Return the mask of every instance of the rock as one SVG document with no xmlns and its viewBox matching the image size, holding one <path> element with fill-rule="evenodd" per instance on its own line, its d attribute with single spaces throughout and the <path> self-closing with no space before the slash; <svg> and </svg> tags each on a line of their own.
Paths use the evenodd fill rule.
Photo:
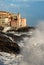
<svg viewBox="0 0 44 65">
<path fill-rule="evenodd" d="M 20 47 L 15 43 L 6 43 L 1 41 L 0 44 L 0 51 L 7 52 L 8 53 L 12 53 L 19 54 L 20 52 Z"/>
<path fill-rule="evenodd" d="M 36 27 L 32 27 L 26 26 L 28 27 L 22 27 L 15 30 L 15 28 L 12 28 L 6 32 L 13 32 L 11 31 L 18 32 L 29 32 L 30 30 L 34 30 L 35 28 Z"/>
<path fill-rule="evenodd" d="M 19 42 L 24 39 L 21 37 L 23 36 L 18 36 L 12 33 L 6 33 L 6 35 L 12 37 L 13 40 L 14 38 L 14 41 Z"/>
<path fill-rule="evenodd" d="M 19 54 L 20 52 L 20 48 L 18 44 L 14 42 L 11 41 L 8 37 L 3 35 L 2 33 L 0 36 L 0 51 L 11 53 Z"/>
<path fill-rule="evenodd" d="M 34 30 L 36 28 L 34 27 L 23 27 L 18 29 L 15 31 L 20 32 L 29 32 L 30 30 Z"/>
<path fill-rule="evenodd" d="M 0 26 L 0 30 L 1 32 L 4 28 L 5 27 Z"/>
</svg>

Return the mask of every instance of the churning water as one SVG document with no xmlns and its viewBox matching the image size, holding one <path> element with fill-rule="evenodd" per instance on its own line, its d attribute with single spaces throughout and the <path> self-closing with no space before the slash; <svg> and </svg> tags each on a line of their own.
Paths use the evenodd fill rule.
<svg viewBox="0 0 44 65">
<path fill-rule="evenodd" d="M 12 54 L 1 52 L 0 53 L 0 65 L 44 65 L 44 23 L 40 23 L 35 30 L 32 31 L 32 30 L 28 32 L 27 33 L 29 36 L 31 32 L 31 36 L 29 37 L 23 37 L 23 40 L 22 40 L 18 43 L 20 47 L 21 45 L 21 53 L 18 55 Z"/>
</svg>

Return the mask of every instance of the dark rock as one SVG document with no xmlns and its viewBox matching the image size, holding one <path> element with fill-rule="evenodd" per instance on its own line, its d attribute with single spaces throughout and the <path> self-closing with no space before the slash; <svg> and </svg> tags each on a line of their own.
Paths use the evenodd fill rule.
<svg viewBox="0 0 44 65">
<path fill-rule="evenodd" d="M 19 54 L 20 52 L 20 47 L 15 43 L 13 44 L 12 42 L 11 44 L 9 43 L 1 42 L 0 40 L 0 51 L 11 53 Z"/>
<path fill-rule="evenodd" d="M 0 30 L 1 32 L 4 28 L 5 27 L 0 26 Z"/>
<path fill-rule="evenodd" d="M 12 37 L 13 40 L 14 38 L 14 41 L 19 42 L 24 39 L 20 36 L 15 35 L 12 33 L 6 33 L 6 35 Z"/>
<path fill-rule="evenodd" d="M 31 35 L 23 34 L 21 35 L 22 39 L 24 37 L 31 37 Z"/>
<path fill-rule="evenodd" d="M 35 30 L 35 27 L 31 27 L 27 26 L 28 27 L 22 27 L 15 30 L 15 28 L 10 29 L 12 30 L 7 30 L 7 32 L 12 32 L 10 31 L 19 32 L 29 32 L 31 30 Z"/>
<path fill-rule="evenodd" d="M 36 28 L 34 27 L 23 27 L 18 29 L 15 31 L 20 32 L 29 32 L 30 30 L 34 30 Z"/>
<path fill-rule="evenodd" d="M 5 52 L 18 54 L 20 53 L 20 48 L 18 44 L 14 42 L 13 42 L 7 37 L 2 34 L 0 36 L 0 51 L 4 51 Z"/>
</svg>

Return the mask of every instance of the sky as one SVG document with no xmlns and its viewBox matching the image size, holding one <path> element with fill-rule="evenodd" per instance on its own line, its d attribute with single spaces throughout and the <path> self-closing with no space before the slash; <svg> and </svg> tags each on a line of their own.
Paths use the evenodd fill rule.
<svg viewBox="0 0 44 65">
<path fill-rule="evenodd" d="M 20 13 L 22 18 L 26 18 L 27 22 L 27 25 L 32 26 L 36 26 L 38 23 L 39 22 L 43 21 L 44 23 L 44 0 L 0 0 L 0 11 L 5 11 L 17 14 L 19 12 Z"/>
</svg>

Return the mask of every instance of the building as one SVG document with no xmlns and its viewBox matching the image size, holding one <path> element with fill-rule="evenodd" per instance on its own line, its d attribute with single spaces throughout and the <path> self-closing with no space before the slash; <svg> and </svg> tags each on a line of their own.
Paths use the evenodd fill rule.
<svg viewBox="0 0 44 65">
<path fill-rule="evenodd" d="M 17 14 L 13 14 L 8 12 L 2 11 L 0 11 L 0 26 L 4 27 L 9 26 L 10 26 L 16 29 L 19 28 L 27 26 L 26 25 L 26 18 L 21 18 L 21 17 L 19 13 Z"/>
</svg>

